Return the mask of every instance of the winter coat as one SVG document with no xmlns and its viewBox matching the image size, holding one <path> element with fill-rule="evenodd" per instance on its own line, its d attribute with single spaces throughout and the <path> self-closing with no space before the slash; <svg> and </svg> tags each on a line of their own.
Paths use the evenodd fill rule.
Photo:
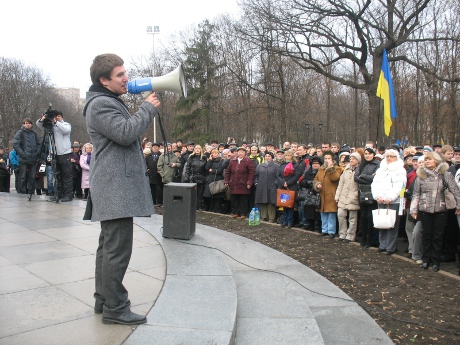
<svg viewBox="0 0 460 345">
<path fill-rule="evenodd" d="M 71 129 L 71 124 L 63 120 L 61 121 L 57 121 L 54 123 L 52 128 L 54 136 L 56 152 L 57 155 L 62 155 L 70 153 L 72 152 L 71 145 L 70 137 Z M 36 123 L 38 128 L 44 129 L 43 124 L 39 119 Z"/>
<path fill-rule="evenodd" d="M 359 166 L 356 170 L 354 176 L 355 182 L 357 182 L 359 186 L 366 185 L 371 185 L 372 182 L 374 178 L 376 172 L 380 165 L 380 162 L 375 157 L 371 162 L 366 161 Z"/>
<path fill-rule="evenodd" d="M 338 207 L 345 210 L 359 210 L 360 208 L 358 199 L 358 195 L 359 191 L 358 186 L 354 179 L 354 175 L 356 170 L 353 170 L 349 164 L 344 170 L 340 178 L 338 187 L 335 196 L 335 200 L 338 200 Z"/>
<path fill-rule="evenodd" d="M 154 213 L 152 198 L 148 179 L 145 174 L 145 161 L 141 149 L 140 135 L 149 127 L 153 119 L 158 113 L 156 108 L 150 102 L 142 102 L 138 112 L 131 116 L 127 108 L 119 98 L 102 92 L 88 91 L 87 100 L 83 113 L 86 117 L 87 129 L 94 147 L 92 156 L 89 183 L 92 205 L 91 221 L 102 221 L 130 217 L 149 216 Z"/>
<path fill-rule="evenodd" d="M 40 149 L 40 139 L 37 133 L 32 129 L 26 129 L 23 125 L 20 130 L 15 134 L 13 141 L 13 147 L 17 154 L 19 163 L 28 164 L 33 164 L 37 163 L 39 153 Z"/>
<path fill-rule="evenodd" d="M 19 163 L 16 151 L 13 149 L 10 153 L 9 155 L 11 167 L 13 170 L 19 168 Z"/>
<path fill-rule="evenodd" d="M 153 185 L 157 185 L 162 183 L 162 178 L 158 171 L 158 163 L 159 159 L 162 155 L 159 153 L 155 154 L 149 154 L 145 156 L 145 159 L 147 171 L 147 175 L 149 178 L 149 183 Z"/>
<path fill-rule="evenodd" d="M 212 195 L 209 188 L 209 184 L 215 181 L 224 180 L 224 160 L 218 156 L 216 159 L 211 159 L 206 162 L 205 169 L 207 173 L 206 182 L 204 191 L 203 196 L 209 198 L 225 198 L 226 191 Z"/>
<path fill-rule="evenodd" d="M 175 170 L 179 170 L 179 172 L 181 168 L 181 164 L 179 159 L 175 154 L 171 153 L 172 154 L 164 154 L 159 157 L 157 165 L 157 170 L 161 177 L 164 184 L 169 183 L 173 181 L 173 177 Z M 170 164 L 175 164 L 175 167 L 171 167 Z"/>
<path fill-rule="evenodd" d="M 70 159 L 74 159 L 75 162 L 71 164 L 72 172 L 72 178 L 78 178 L 82 173 L 80 163 L 81 155 L 77 152 L 73 152 L 71 153 L 70 154 Z"/>
<path fill-rule="evenodd" d="M 276 180 L 277 188 L 280 189 L 287 189 L 297 191 L 299 190 L 299 186 L 298 186 L 297 182 L 302 175 L 303 171 L 301 170 L 301 166 L 298 162 L 293 162 L 294 172 L 292 175 L 284 176 L 284 172 L 286 165 L 290 163 L 288 162 L 284 162 L 278 166 L 278 172 L 277 170 Z M 289 188 L 285 188 L 284 185 L 285 181 L 288 187 Z"/>
<path fill-rule="evenodd" d="M 447 209 L 445 201 L 445 194 L 444 179 L 448 187 L 448 190 L 454 195 L 456 202 L 456 210 L 460 209 L 460 192 L 453 176 L 448 170 L 449 167 L 447 163 L 441 163 L 433 170 L 421 167 L 417 169 L 417 177 L 414 183 L 414 187 L 412 195 L 412 200 L 410 206 L 410 214 L 418 214 L 419 211 L 430 213 L 447 212 Z"/>
<path fill-rule="evenodd" d="M 272 204 L 276 205 L 277 192 L 276 177 L 279 167 L 279 166 L 272 161 L 268 162 L 262 163 L 256 167 L 254 184 L 256 185 L 255 200 L 255 204 Z"/>
<path fill-rule="evenodd" d="M 8 168 L 10 167 L 9 162 L 9 158 L 8 154 L 4 152 L 3 154 L 0 154 L 0 177 L 10 176 L 10 173 Z"/>
<path fill-rule="evenodd" d="M 251 195 L 251 189 L 246 186 L 252 186 L 254 180 L 255 172 L 255 167 L 253 161 L 246 157 L 244 157 L 239 163 L 237 157 L 235 157 L 230 160 L 229 166 L 226 169 L 224 177 L 225 183 L 230 186 L 230 194 L 242 194 Z"/>
<path fill-rule="evenodd" d="M 375 175 L 371 185 L 372 195 L 375 200 L 379 198 L 390 200 L 390 203 L 394 204 L 400 202 L 400 196 L 403 188 L 405 187 L 407 179 L 407 174 L 404 168 L 404 162 L 399 158 L 395 162 L 388 163 L 384 159 L 380 164 L 380 166 Z"/>
<path fill-rule="evenodd" d="M 191 183 L 204 184 L 206 181 L 206 173 L 205 166 L 207 161 L 206 156 L 201 157 L 200 155 L 191 154 L 187 161 L 186 169 L 185 173 L 186 181 L 190 181 Z"/>
<path fill-rule="evenodd" d="M 88 143 L 84 145 L 80 159 L 79 164 L 81 168 L 81 175 L 82 173 L 81 182 L 81 189 L 85 189 L 89 188 L 89 174 L 91 162 L 92 161 L 90 159 L 90 164 L 87 163 L 88 159 L 88 153 L 86 152 L 86 148 L 87 146 L 94 147 L 90 144 Z M 91 158 L 92 160 L 92 151 L 91 153 Z"/>
<path fill-rule="evenodd" d="M 332 167 L 327 167 L 324 163 L 319 169 L 314 179 L 313 183 L 313 187 L 315 191 L 319 192 L 321 200 L 321 204 L 318 210 L 321 212 L 337 212 L 338 210 L 337 204 L 335 201 L 335 196 L 338 186 L 340 177 L 342 173 L 342 168 L 336 165 Z M 321 190 L 318 189 L 318 184 L 321 184 L 322 186 Z"/>
</svg>

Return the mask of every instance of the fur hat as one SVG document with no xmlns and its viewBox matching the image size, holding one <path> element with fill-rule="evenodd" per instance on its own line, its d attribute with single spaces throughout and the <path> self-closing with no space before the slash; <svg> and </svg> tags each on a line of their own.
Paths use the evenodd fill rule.
<svg viewBox="0 0 460 345">
<path fill-rule="evenodd" d="M 148 148 L 147 148 L 143 150 L 143 153 L 147 155 L 152 153 L 152 151 Z"/>
<path fill-rule="evenodd" d="M 353 157 L 358 160 L 359 163 L 361 163 L 361 156 L 358 152 L 354 152 L 350 154 L 350 157 Z"/>
<path fill-rule="evenodd" d="M 318 156 L 313 156 L 310 160 L 310 164 L 312 165 L 313 163 L 317 163 L 321 165 L 322 163 L 321 158 Z"/>
</svg>

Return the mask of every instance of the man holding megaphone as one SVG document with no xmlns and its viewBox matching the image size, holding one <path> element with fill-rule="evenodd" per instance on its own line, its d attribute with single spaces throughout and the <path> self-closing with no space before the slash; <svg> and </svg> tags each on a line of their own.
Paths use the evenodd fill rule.
<svg viewBox="0 0 460 345">
<path fill-rule="evenodd" d="M 111 324 L 115 323 L 129 325 L 145 323 L 147 317 L 131 312 L 128 294 L 122 282 L 131 257 L 133 240 L 133 217 L 150 216 L 154 211 L 144 159 L 141 148 L 140 135 L 147 129 L 158 112 L 160 102 L 154 93 L 149 94 L 140 107 L 138 112 L 131 116 L 126 106 L 119 96 L 127 93 L 128 76 L 124 67 L 124 61 L 115 54 L 103 54 L 95 57 L 90 69 L 92 84 L 87 94 L 85 107 L 83 113 L 86 118 L 87 129 L 94 147 L 92 157 L 89 181 L 90 193 L 84 219 L 101 222 L 101 230 L 96 257 L 95 284 L 95 313 L 102 313 L 102 323 Z"/>
</svg>

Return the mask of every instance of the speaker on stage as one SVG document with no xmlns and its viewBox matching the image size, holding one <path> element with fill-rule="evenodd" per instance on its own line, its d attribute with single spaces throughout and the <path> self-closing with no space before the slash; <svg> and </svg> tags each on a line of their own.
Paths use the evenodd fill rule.
<svg viewBox="0 0 460 345">
<path fill-rule="evenodd" d="M 194 236 L 196 224 L 196 204 L 197 200 L 196 183 L 168 183 L 164 185 L 163 196 L 163 204 L 164 208 L 163 217 L 163 237 L 187 240 Z"/>
</svg>

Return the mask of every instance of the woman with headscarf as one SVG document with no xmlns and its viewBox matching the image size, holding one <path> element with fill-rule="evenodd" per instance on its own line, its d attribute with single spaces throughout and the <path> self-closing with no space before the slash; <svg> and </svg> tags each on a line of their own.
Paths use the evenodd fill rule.
<svg viewBox="0 0 460 345">
<path fill-rule="evenodd" d="M 376 173 L 371 186 L 373 197 L 382 208 L 389 208 L 396 211 L 396 219 L 393 227 L 389 229 L 379 229 L 379 252 L 384 252 L 388 255 L 393 254 L 396 250 L 400 219 L 399 210 L 401 206 L 400 203 L 401 193 L 406 184 L 407 180 L 406 171 L 404 167 L 404 163 L 399 154 L 396 150 L 390 149 L 385 152 L 384 157 Z"/>
<path fill-rule="evenodd" d="M 279 189 L 287 189 L 295 191 L 299 189 L 297 182 L 302 174 L 302 171 L 300 165 L 297 161 L 293 151 L 287 150 L 284 154 L 284 162 L 278 166 L 278 171 L 276 177 L 276 182 Z M 281 226 L 291 228 L 294 222 L 294 208 L 298 206 L 296 201 L 293 208 L 283 207 L 283 218 Z"/>
<path fill-rule="evenodd" d="M 271 152 L 266 152 L 265 157 L 265 161 L 257 166 L 255 172 L 255 178 L 254 183 L 256 187 L 255 198 L 255 202 L 260 208 L 260 217 L 267 220 L 271 223 L 275 223 L 276 219 L 276 207 L 277 187 L 275 183 L 277 173 L 279 166 L 273 162 L 274 154 Z"/>
<path fill-rule="evenodd" d="M 360 214 L 361 246 L 368 248 L 371 247 L 374 236 L 374 232 L 372 214 L 372 210 L 377 209 L 377 202 L 373 199 L 371 191 L 371 183 L 372 183 L 376 172 L 379 167 L 380 163 L 375 157 L 376 153 L 373 148 L 367 147 L 364 151 L 363 156 L 364 156 L 359 167 L 355 172 L 354 178 L 358 185 L 359 190 Z M 363 198 L 363 194 L 367 194 L 368 198 Z"/>
<path fill-rule="evenodd" d="M 320 193 L 321 203 L 319 210 L 321 214 L 322 227 L 321 236 L 328 236 L 332 239 L 335 239 L 338 207 L 335 198 L 336 191 L 338 186 L 340 177 L 342 173 L 342 169 L 336 162 L 334 153 L 331 151 L 327 151 L 323 153 L 324 163 L 318 171 L 314 180 L 314 190 Z"/>
<path fill-rule="evenodd" d="M 424 163 L 424 168 L 420 167 L 417 171 L 417 179 L 415 180 L 410 209 L 412 217 L 421 221 L 423 229 L 422 236 L 422 245 L 423 249 L 422 260 L 422 268 L 427 269 L 431 263 L 435 272 L 439 271 L 444 231 L 447 221 L 448 210 L 446 200 L 446 196 L 447 190 L 455 196 L 456 208 L 455 214 L 460 214 L 460 192 L 451 173 L 448 172 L 448 166 L 436 152 L 429 152 L 425 154 Z"/>
</svg>

